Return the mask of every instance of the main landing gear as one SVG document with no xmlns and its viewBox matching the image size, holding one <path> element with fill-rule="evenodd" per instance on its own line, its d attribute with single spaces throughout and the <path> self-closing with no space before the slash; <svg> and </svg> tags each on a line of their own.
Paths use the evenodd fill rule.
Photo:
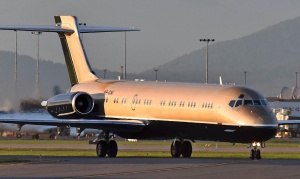
<svg viewBox="0 0 300 179">
<path fill-rule="evenodd" d="M 261 153 L 260 149 L 257 148 L 260 147 L 264 148 L 265 147 L 265 143 L 261 142 L 263 143 L 259 142 L 253 142 L 255 143 L 250 144 L 252 143 L 248 144 L 248 148 L 251 148 L 249 147 L 253 146 L 253 149 L 251 149 L 250 158 L 252 160 L 256 159 L 259 160 L 263 157 L 261 157 Z"/>
<path fill-rule="evenodd" d="M 171 155 L 173 158 L 177 158 L 181 156 L 182 154 L 182 157 L 187 158 L 191 157 L 192 151 L 192 145 L 190 141 L 186 140 L 179 140 L 177 139 L 172 142 L 170 152 L 171 150 Z"/>
<path fill-rule="evenodd" d="M 107 155 L 109 157 L 116 157 L 118 152 L 118 147 L 116 141 L 114 139 L 113 135 L 111 135 L 110 136 L 109 131 L 107 131 L 104 133 L 99 134 L 98 138 L 99 140 L 96 145 L 96 153 L 99 158 L 102 158 L 106 156 Z M 100 138 L 104 137 L 103 138 L 105 139 L 100 139 Z"/>
</svg>

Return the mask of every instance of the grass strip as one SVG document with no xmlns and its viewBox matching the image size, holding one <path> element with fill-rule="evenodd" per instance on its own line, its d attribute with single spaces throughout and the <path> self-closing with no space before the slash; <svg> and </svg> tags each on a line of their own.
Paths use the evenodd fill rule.
<svg viewBox="0 0 300 179">
<path fill-rule="evenodd" d="M 5 155 L 34 156 L 95 156 L 96 158 L 95 150 L 87 149 L 86 150 L 80 149 L 17 149 L 0 149 L 0 155 Z M 249 158 L 250 154 L 247 152 L 201 152 L 197 151 L 192 153 L 192 158 Z M 118 157 L 143 157 L 154 158 L 152 157 L 159 158 L 170 158 L 170 152 L 164 151 L 118 151 Z M 300 159 L 300 153 L 287 153 L 269 152 L 271 153 L 264 152 L 262 155 L 263 158 L 276 159 Z"/>
</svg>

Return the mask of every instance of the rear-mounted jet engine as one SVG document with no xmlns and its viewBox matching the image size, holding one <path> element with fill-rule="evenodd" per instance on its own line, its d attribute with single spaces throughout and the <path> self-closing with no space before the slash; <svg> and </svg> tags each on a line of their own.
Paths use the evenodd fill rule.
<svg viewBox="0 0 300 179">
<path fill-rule="evenodd" d="M 94 101 L 92 97 L 87 93 L 83 92 L 77 92 L 73 93 L 66 93 L 57 95 L 50 98 L 46 101 L 42 101 L 41 105 L 44 106 L 48 113 L 57 118 L 71 118 L 69 117 L 76 118 L 80 118 L 91 113 L 94 107 Z"/>
</svg>

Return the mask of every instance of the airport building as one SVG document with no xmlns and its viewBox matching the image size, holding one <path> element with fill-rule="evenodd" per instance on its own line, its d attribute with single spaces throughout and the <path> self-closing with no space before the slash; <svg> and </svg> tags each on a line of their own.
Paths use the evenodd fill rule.
<svg viewBox="0 0 300 179">
<path fill-rule="evenodd" d="M 300 120 L 300 89 L 297 87 L 283 87 L 280 94 L 275 98 L 268 98 L 269 103 L 278 120 Z M 280 126 L 276 137 L 282 137 L 280 138 L 289 137 L 295 137 L 299 138 L 300 136 L 300 125 L 296 124 L 294 125 L 288 125 Z"/>
</svg>

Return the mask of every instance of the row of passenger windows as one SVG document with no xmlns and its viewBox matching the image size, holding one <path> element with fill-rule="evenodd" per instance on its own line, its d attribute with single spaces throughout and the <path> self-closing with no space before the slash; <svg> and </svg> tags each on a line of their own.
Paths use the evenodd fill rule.
<svg viewBox="0 0 300 179">
<path fill-rule="evenodd" d="M 144 101 L 144 105 L 151 105 L 152 101 L 153 100 L 148 99 L 145 99 Z M 133 99 L 132 102 L 134 104 L 141 104 L 141 99 Z M 126 98 L 122 98 L 121 103 L 124 104 L 127 102 Z M 114 98 L 114 103 L 119 103 L 119 98 Z M 108 102 L 108 98 L 106 98 L 105 100 L 106 104 Z"/>
<path fill-rule="evenodd" d="M 197 103 L 195 102 L 190 102 L 180 101 L 179 104 L 176 102 L 178 101 L 174 101 L 170 100 L 169 102 L 166 102 L 166 100 L 161 100 L 160 105 L 161 106 L 171 106 L 176 107 L 177 105 L 177 103 L 179 106 L 180 107 L 184 107 L 186 106 L 191 108 L 195 108 L 197 105 Z M 202 108 L 213 108 L 213 103 L 202 102 Z M 136 98 L 132 100 L 133 105 L 134 104 L 141 104 L 141 99 L 138 99 Z M 151 105 L 152 101 L 153 100 L 147 99 L 145 99 L 143 103 L 145 105 Z M 122 98 L 121 101 L 122 104 L 125 104 L 127 102 L 126 98 Z M 114 103 L 119 103 L 119 98 L 114 98 Z M 108 102 L 108 98 L 106 98 L 105 100 L 106 104 Z"/>
<path fill-rule="evenodd" d="M 169 101 L 168 104 L 168 106 L 173 106 L 174 108 L 177 104 L 177 101 Z M 188 102 L 187 105 L 189 107 L 196 107 L 196 102 Z M 185 105 L 185 101 L 180 101 L 179 106 L 180 107 L 184 107 Z M 166 106 L 166 100 L 162 100 L 160 103 L 161 106 Z"/>
</svg>

